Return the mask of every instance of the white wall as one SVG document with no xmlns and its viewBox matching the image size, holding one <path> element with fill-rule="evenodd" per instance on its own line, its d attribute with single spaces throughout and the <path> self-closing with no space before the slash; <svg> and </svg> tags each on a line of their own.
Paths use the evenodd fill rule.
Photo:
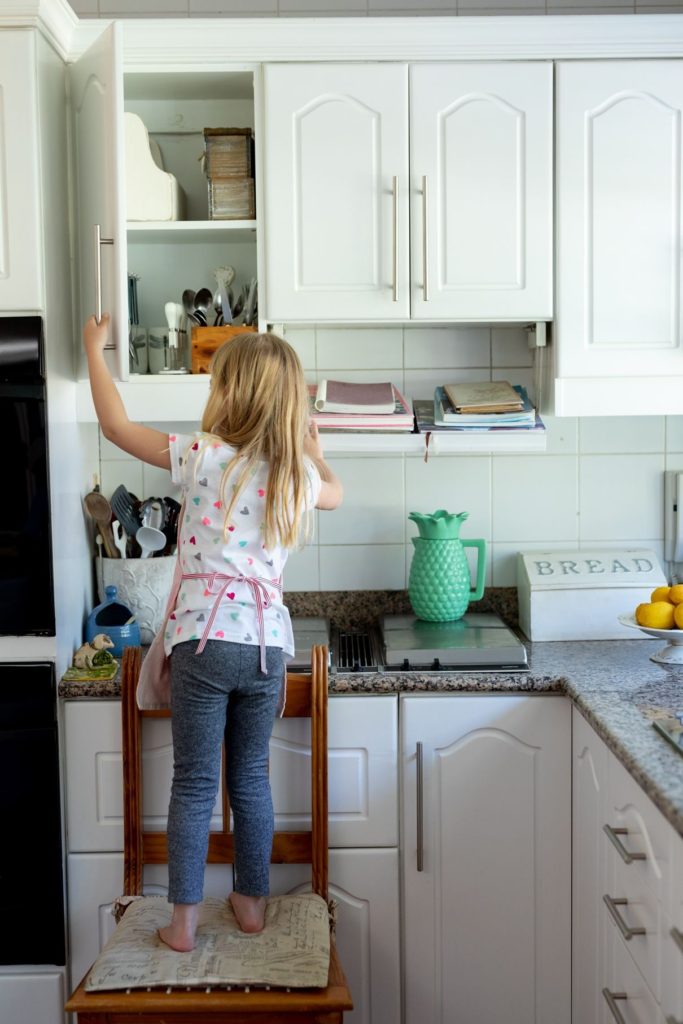
<svg viewBox="0 0 683 1024">
<path fill-rule="evenodd" d="M 547 418 L 548 452 L 526 455 L 432 457 L 426 465 L 421 457 L 336 456 L 329 460 L 344 482 L 346 494 L 341 510 L 319 513 L 314 544 L 291 557 L 284 580 L 288 590 L 404 589 L 416 530 L 406 517 L 410 511 L 467 510 L 471 515 L 462 532 L 464 537 L 483 537 L 491 544 L 487 585 L 514 586 L 515 551 L 553 546 L 646 545 L 662 555 L 664 469 L 683 470 L 683 417 L 584 418 Z M 354 367 L 363 366 L 365 379 L 390 379 L 410 397 L 430 397 L 436 384 L 459 379 L 501 378 L 531 386 L 531 360 L 524 331 L 515 327 L 330 329 L 320 327 L 288 329 L 285 336 L 298 350 L 310 382 L 328 375 L 348 380 L 361 375 Z M 172 494 L 168 473 L 141 465 L 102 440 L 102 487 L 107 495 L 122 481 L 139 496 Z"/>
<path fill-rule="evenodd" d="M 209 17 L 224 16 L 228 17 L 351 16 L 474 15 L 505 15 L 586 14 L 671 13 L 683 11 L 683 3 L 663 0 L 553 0 L 423 0 L 299 0 L 71 0 L 72 8 L 83 17 L 125 18 L 130 17 Z"/>
</svg>

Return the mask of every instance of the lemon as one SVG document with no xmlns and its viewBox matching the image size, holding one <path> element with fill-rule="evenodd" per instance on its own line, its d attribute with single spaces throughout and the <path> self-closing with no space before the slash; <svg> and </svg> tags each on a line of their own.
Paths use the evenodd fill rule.
<svg viewBox="0 0 683 1024">
<path fill-rule="evenodd" d="M 683 602 L 683 585 L 677 584 L 670 588 L 668 597 L 665 599 L 676 605 L 677 605 Z"/>
<path fill-rule="evenodd" d="M 635 613 L 635 618 L 639 625 L 659 629 L 670 629 L 674 627 L 674 606 L 667 601 L 655 601 L 657 602 L 644 603 L 637 606 Z"/>
<path fill-rule="evenodd" d="M 679 603 L 673 601 L 670 595 L 670 591 L 674 589 L 667 586 L 662 586 L 653 590 L 651 594 L 650 601 L 651 602 L 669 601 L 671 603 Z M 683 588 L 681 588 L 682 594 L 680 600 L 683 600 Z"/>
<path fill-rule="evenodd" d="M 674 606 L 674 620 L 676 628 L 683 629 L 683 603 Z"/>
</svg>

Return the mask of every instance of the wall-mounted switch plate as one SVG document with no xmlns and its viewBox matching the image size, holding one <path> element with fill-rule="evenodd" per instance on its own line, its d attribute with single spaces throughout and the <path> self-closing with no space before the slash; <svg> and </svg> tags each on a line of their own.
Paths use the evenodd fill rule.
<svg viewBox="0 0 683 1024">
<path fill-rule="evenodd" d="M 668 470 L 665 474 L 665 504 L 664 541 L 664 559 L 669 562 L 683 562 L 683 473 Z"/>
</svg>

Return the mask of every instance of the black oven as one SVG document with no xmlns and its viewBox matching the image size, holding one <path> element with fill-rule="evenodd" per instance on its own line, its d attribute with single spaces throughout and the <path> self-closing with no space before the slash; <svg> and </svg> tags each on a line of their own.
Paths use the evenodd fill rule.
<svg viewBox="0 0 683 1024">
<path fill-rule="evenodd" d="M 3 485 L 0 491 L 0 635 L 54 635 L 55 627 L 50 526 L 46 401 L 42 320 L 38 316 L 0 317 L 0 473 Z"/>
</svg>

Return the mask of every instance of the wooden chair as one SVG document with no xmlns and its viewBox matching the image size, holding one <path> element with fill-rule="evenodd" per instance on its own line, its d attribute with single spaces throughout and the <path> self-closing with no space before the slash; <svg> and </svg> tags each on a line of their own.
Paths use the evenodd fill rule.
<svg viewBox="0 0 683 1024">
<path fill-rule="evenodd" d="M 235 989 L 228 991 L 143 990 L 86 992 L 84 978 L 67 1003 L 66 1010 L 77 1015 L 78 1024 L 271 1024 L 342 1024 L 344 1011 L 354 1008 L 332 935 L 328 986 L 324 989 L 275 990 Z M 312 749 L 312 827 L 310 832 L 276 832 L 273 840 L 272 863 L 311 863 L 313 891 L 328 901 L 327 794 L 327 648 L 320 646 L 312 648 L 311 674 L 288 674 L 285 717 L 311 717 Z M 171 716 L 169 711 L 140 711 L 135 701 L 141 654 L 139 648 L 128 648 L 124 653 L 122 671 L 123 768 L 124 772 L 124 895 L 142 895 L 144 864 L 167 863 L 166 833 L 142 831 L 141 747 L 141 718 Z M 222 830 L 210 833 L 208 863 L 234 863 L 233 835 L 229 830 L 229 807 L 224 785 Z"/>
</svg>

